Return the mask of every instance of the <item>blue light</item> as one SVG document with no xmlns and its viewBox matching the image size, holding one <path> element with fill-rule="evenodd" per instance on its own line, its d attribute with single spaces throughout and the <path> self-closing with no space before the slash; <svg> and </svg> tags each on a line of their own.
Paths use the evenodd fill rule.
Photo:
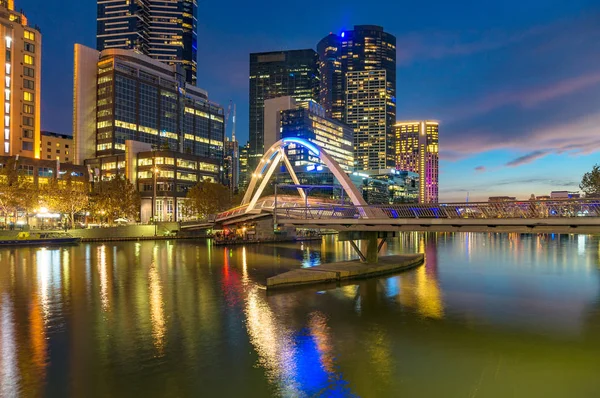
<svg viewBox="0 0 600 398">
<path fill-rule="evenodd" d="M 285 146 L 286 144 L 293 143 L 298 144 L 306 148 L 311 152 L 312 152 L 317 156 L 321 155 L 320 154 L 320 150 L 315 145 L 308 141 L 300 138 L 295 138 L 291 137 L 293 138 L 285 138 L 282 140 Z"/>
<path fill-rule="evenodd" d="M 310 165 L 306 167 L 306 170 L 309 171 L 314 171 L 315 169 L 315 165 Z"/>
<path fill-rule="evenodd" d="M 323 171 L 324 167 L 323 169 L 323 166 L 319 166 L 315 169 L 318 171 Z"/>
<path fill-rule="evenodd" d="M 346 37 L 345 36 L 345 32 L 342 32 L 341 35 L 342 38 Z"/>
</svg>

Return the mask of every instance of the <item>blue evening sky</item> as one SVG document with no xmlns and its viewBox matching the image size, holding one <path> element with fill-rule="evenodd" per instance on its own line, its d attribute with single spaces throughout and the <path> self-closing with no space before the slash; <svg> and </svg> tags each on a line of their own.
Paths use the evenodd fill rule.
<svg viewBox="0 0 600 398">
<path fill-rule="evenodd" d="M 352 0 L 301 3 L 269 0 L 256 1 L 236 0 L 221 2 L 200 0 L 199 5 L 198 85 L 209 91 L 211 99 L 226 106 L 231 99 L 238 105 L 238 137 L 244 143 L 248 134 L 248 54 L 252 52 L 315 47 L 317 42 L 328 33 L 350 28 L 355 24 L 378 24 L 398 38 L 398 119 L 436 119 L 440 121 L 440 145 L 441 151 L 440 200 L 463 200 L 469 192 L 470 200 L 486 199 L 493 194 L 527 197 L 531 194 L 548 194 L 552 190 L 577 190 L 581 175 L 599 161 L 600 139 L 600 0 L 504 0 L 500 1 L 432 0 L 426 2 L 400 1 L 376 2 Z M 24 10 L 31 23 L 39 25 L 43 34 L 42 129 L 68 133 L 72 131 L 72 75 L 73 45 L 75 41 L 95 48 L 96 2 L 91 0 L 16 0 L 16 8 Z"/>
</svg>

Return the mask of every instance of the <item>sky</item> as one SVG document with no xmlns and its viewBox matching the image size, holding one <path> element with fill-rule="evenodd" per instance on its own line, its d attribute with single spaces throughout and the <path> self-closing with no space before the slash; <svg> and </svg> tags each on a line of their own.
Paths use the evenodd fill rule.
<svg viewBox="0 0 600 398">
<path fill-rule="evenodd" d="M 440 121 L 440 201 L 487 200 L 488 196 L 504 195 L 528 198 L 531 194 L 544 195 L 553 190 L 577 190 L 582 175 L 600 160 L 600 0 L 514 0 L 490 1 L 472 0 L 386 1 L 331 0 L 315 3 L 233 0 L 225 3 L 199 0 L 198 23 L 198 85 L 208 90 L 210 98 L 226 107 L 231 99 L 237 106 L 237 137 L 244 144 L 248 136 L 248 53 L 290 49 L 315 48 L 318 41 L 330 32 L 340 32 L 360 24 L 379 25 L 397 37 L 397 120 L 431 119 Z M 38 25 L 43 33 L 42 84 L 42 129 L 66 133 L 72 132 L 73 44 L 80 43 L 95 48 L 96 2 L 92 0 L 15 0 L 16 8 L 24 10 L 31 24 Z"/>
</svg>

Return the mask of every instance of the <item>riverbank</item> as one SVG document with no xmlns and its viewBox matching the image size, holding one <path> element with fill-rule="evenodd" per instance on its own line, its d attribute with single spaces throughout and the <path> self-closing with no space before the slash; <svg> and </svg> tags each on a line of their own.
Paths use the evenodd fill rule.
<svg viewBox="0 0 600 398">
<path fill-rule="evenodd" d="M 231 246 L 251 244 L 260 244 L 283 243 L 289 243 L 309 241 L 318 241 L 322 240 L 322 236 L 318 235 L 320 236 L 302 237 L 291 238 L 281 239 L 273 239 L 251 240 L 214 240 L 212 245 L 219 246 Z"/>
<path fill-rule="evenodd" d="M 357 260 L 323 264 L 318 266 L 293 270 L 267 279 L 267 290 L 313 284 L 317 284 L 342 281 L 365 278 L 393 273 L 410 269 L 423 264 L 424 260 L 424 254 L 415 254 L 413 255 L 399 255 L 380 257 L 378 263 L 374 264 L 366 264 Z"/>
</svg>

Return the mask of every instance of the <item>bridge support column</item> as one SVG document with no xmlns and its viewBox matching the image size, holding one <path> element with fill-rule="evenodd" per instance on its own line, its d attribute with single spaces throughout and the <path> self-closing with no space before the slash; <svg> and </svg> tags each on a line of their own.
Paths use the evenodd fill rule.
<svg viewBox="0 0 600 398">
<path fill-rule="evenodd" d="M 387 239 L 387 235 L 381 233 L 377 231 L 364 231 L 366 232 L 352 233 L 340 233 L 339 240 L 342 241 L 349 241 L 351 245 L 359 256 L 362 263 L 374 264 L 378 263 L 378 254 Z M 367 240 L 367 246 L 366 253 L 363 253 L 354 241 L 355 240 Z M 381 237 L 381 241 L 377 240 Z"/>
</svg>

